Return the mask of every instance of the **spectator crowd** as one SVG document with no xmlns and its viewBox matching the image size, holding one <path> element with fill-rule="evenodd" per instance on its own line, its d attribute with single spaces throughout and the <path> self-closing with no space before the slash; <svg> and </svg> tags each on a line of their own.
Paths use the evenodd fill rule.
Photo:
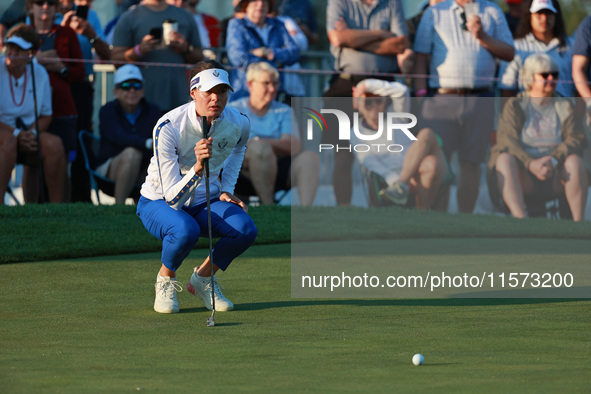
<svg viewBox="0 0 591 394">
<path fill-rule="evenodd" d="M 10 188 L 14 166 L 21 163 L 24 203 L 92 201 L 88 166 L 113 182 L 115 203 L 124 203 L 145 176 L 153 152 L 156 123 L 162 115 L 191 101 L 190 69 L 203 59 L 218 60 L 230 71 L 228 105 L 249 118 L 250 135 L 235 194 L 244 198 L 256 194 L 261 204 L 275 204 L 278 191 L 297 187 L 300 205 L 313 205 L 319 184 L 322 153 L 314 143 L 339 147 L 347 142 L 350 148 L 333 150 L 331 182 L 336 205 L 352 204 L 354 163 L 360 164 L 372 205 L 396 205 L 446 211 L 451 185 L 455 185 L 458 211 L 472 214 L 479 198 L 480 184 L 485 184 L 495 208 L 519 218 L 533 216 L 546 201 L 557 199 L 574 221 L 583 221 L 591 176 L 591 156 L 588 140 L 591 136 L 591 16 L 586 17 L 569 36 L 561 0 L 424 0 L 417 15 L 406 19 L 402 0 L 327 0 L 324 35 L 314 9 L 319 5 L 308 0 L 232 0 L 233 15 L 228 19 L 199 11 L 200 0 L 115 0 L 119 14 L 103 26 L 91 0 L 13 0 L 0 19 L 0 88 L 4 93 L 0 102 L 0 205 Z M 308 49 L 321 49 L 325 41 L 333 67 L 323 90 L 322 109 L 337 109 L 351 118 L 351 140 L 343 141 L 340 133 L 326 132 L 311 142 L 295 99 L 311 93 L 310 75 L 323 71 L 310 67 L 306 57 Z M 107 102 L 94 118 L 94 63 L 114 64 L 113 101 Z M 409 113 L 416 115 L 413 139 L 382 133 L 388 113 Z M 392 142 L 402 147 L 401 152 L 361 151 L 351 148 L 373 137 L 384 146 Z M 100 140 L 100 148 L 90 160 L 79 137 L 83 131 L 94 133 Z M 339 130 L 339 118 L 323 112 L 326 130 Z"/>
</svg>

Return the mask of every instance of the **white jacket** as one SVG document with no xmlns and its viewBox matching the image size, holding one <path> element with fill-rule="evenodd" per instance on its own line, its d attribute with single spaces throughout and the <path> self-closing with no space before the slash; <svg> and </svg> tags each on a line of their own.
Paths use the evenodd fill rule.
<svg viewBox="0 0 591 394">
<path fill-rule="evenodd" d="M 194 101 L 174 109 L 160 118 L 153 132 L 154 146 L 154 154 L 149 165 L 147 177 L 141 189 L 141 195 L 151 200 L 164 199 L 173 209 L 180 209 L 183 205 L 192 206 L 206 202 L 205 193 L 205 183 L 201 182 L 202 178 L 196 175 L 194 168 L 196 161 L 194 150 L 195 145 L 203 136 L 201 119 L 197 117 Z M 212 158 L 210 160 L 210 186 L 211 198 L 219 197 L 222 191 L 233 194 L 235 185 L 243 161 L 250 132 L 250 123 L 246 116 L 235 109 L 227 107 L 217 119 L 213 121 L 208 134 L 213 138 Z M 223 173 L 220 181 L 220 173 L 223 168 Z"/>
</svg>

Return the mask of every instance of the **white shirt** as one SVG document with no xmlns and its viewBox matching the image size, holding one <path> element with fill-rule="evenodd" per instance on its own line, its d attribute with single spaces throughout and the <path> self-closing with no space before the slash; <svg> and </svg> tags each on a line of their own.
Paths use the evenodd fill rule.
<svg viewBox="0 0 591 394">
<path fill-rule="evenodd" d="M 400 174 L 402 170 L 405 156 L 413 141 L 400 131 L 395 131 L 393 135 L 393 140 L 387 140 L 387 133 L 383 132 L 380 138 L 369 142 L 361 140 L 356 134 L 354 128 L 351 132 L 351 145 L 366 144 L 369 148 L 355 149 L 354 154 L 362 166 L 384 178 L 387 184 L 391 185 L 400 179 Z M 386 110 L 396 112 L 410 112 L 410 94 L 407 87 L 397 82 L 391 82 L 374 79 L 367 79 L 362 82 L 365 86 L 366 92 L 385 97 L 390 97 L 392 101 L 392 107 Z M 359 127 L 359 133 L 366 135 L 375 135 L 376 131 L 368 127 L 360 114 Z M 386 147 L 393 144 L 399 145 L 398 149 L 393 147 L 394 152 L 388 150 Z M 355 98 L 355 100 L 360 100 L 360 98 Z M 398 152 L 399 147 L 402 150 Z"/>
<path fill-rule="evenodd" d="M 494 85 L 496 66 L 495 57 L 479 43 L 472 33 L 461 28 L 462 21 L 461 16 L 463 9 L 455 0 L 447 0 L 434 6 L 428 7 L 423 15 L 418 27 L 414 47 L 414 52 L 431 55 L 430 64 L 430 75 L 438 77 L 429 79 L 429 87 L 434 88 L 490 88 Z M 496 39 L 512 45 L 513 41 L 505 16 L 499 7 L 494 3 L 483 0 L 476 0 L 479 10 L 478 14 L 480 18 L 484 32 Z"/>
<path fill-rule="evenodd" d="M 20 118 L 26 126 L 30 126 L 34 125 L 35 120 L 33 86 L 30 64 L 27 64 L 25 72 L 16 83 L 14 78 L 9 75 L 5 62 L 5 56 L 1 56 L 0 61 L 0 99 L 0 122 L 4 123 L 12 127 L 16 127 L 16 119 Z M 52 116 L 51 88 L 48 74 L 44 67 L 39 64 L 34 59 L 35 81 L 38 116 Z"/>
<path fill-rule="evenodd" d="M 194 171 L 196 160 L 194 149 L 196 143 L 203 138 L 201 119 L 196 117 L 195 102 L 190 102 L 169 112 L 159 119 L 153 132 L 154 146 L 154 154 L 149 165 L 147 177 L 141 189 L 141 195 L 151 200 L 165 199 L 169 205 L 175 209 L 181 209 L 182 205 L 193 206 L 206 202 L 205 183 Z M 222 191 L 233 194 L 236 181 L 243 161 L 250 132 L 249 120 L 237 110 L 227 107 L 217 119 L 213 121 L 208 134 L 213 138 L 213 152 L 209 163 L 210 169 L 210 184 L 211 198 L 217 198 Z M 222 182 L 218 178 L 223 168 Z"/>
<path fill-rule="evenodd" d="M 530 55 L 536 53 L 543 53 L 547 54 L 555 60 L 559 67 L 559 82 L 555 90 L 561 95 L 565 97 L 573 97 L 574 91 L 574 85 L 572 82 L 572 40 L 565 36 L 565 45 L 561 48 L 559 38 L 555 38 L 547 45 L 543 42 L 536 39 L 532 32 L 523 38 L 517 39 L 514 43 L 516 51 L 514 59 L 510 62 L 502 61 L 499 73 L 500 79 L 500 89 L 515 90 L 523 90 L 519 80 L 524 61 Z"/>
</svg>

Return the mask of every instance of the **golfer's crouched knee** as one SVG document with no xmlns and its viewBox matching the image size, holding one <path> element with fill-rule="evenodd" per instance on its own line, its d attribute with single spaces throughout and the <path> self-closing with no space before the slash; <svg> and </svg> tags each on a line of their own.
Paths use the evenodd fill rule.
<svg viewBox="0 0 591 394">
<path fill-rule="evenodd" d="M 178 245 L 178 249 L 185 250 L 192 250 L 199 238 L 200 232 L 200 227 L 195 221 L 191 220 L 178 221 L 175 225 L 173 234 L 174 236 L 174 243 Z"/>
<path fill-rule="evenodd" d="M 243 215 L 246 217 L 241 224 L 240 228 L 237 228 L 239 234 L 237 238 L 244 245 L 248 248 L 253 244 L 258 234 L 258 230 L 252 219 L 247 215 Z"/>
</svg>

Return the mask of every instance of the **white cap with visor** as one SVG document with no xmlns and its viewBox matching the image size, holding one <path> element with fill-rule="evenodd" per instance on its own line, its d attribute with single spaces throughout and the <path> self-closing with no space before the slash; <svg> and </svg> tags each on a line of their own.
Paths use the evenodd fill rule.
<svg viewBox="0 0 591 394">
<path fill-rule="evenodd" d="M 6 43 L 9 43 L 14 44 L 18 46 L 23 50 L 27 50 L 32 48 L 33 44 L 21 37 L 19 37 L 14 35 L 12 36 L 6 40 Z"/>
<path fill-rule="evenodd" d="M 202 71 L 197 74 L 191 79 L 190 86 L 190 91 L 197 89 L 201 91 L 208 91 L 219 84 L 223 84 L 227 85 L 232 92 L 234 91 L 229 81 L 229 73 L 222 69 L 215 68 L 213 69 L 207 69 Z"/>
<path fill-rule="evenodd" d="M 531 5 L 530 9 L 530 13 L 537 13 L 542 10 L 546 9 L 556 14 L 558 13 L 552 2 L 552 0 L 534 0 Z"/>
</svg>

